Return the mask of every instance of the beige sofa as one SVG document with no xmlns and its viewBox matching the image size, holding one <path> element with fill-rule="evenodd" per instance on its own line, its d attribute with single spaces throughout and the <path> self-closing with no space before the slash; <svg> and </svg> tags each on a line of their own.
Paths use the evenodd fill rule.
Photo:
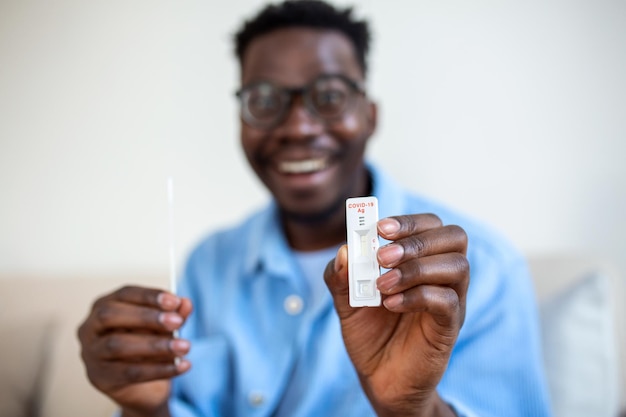
<svg viewBox="0 0 626 417">
<path fill-rule="evenodd" d="M 164 287 L 167 279 L 117 277 L 106 279 L 90 277 L 66 278 L 0 277 L 0 355 L 0 417 L 109 417 L 116 407 L 87 382 L 79 355 L 76 328 L 87 312 L 95 296 L 128 282 Z M 624 389 L 617 379 L 626 376 L 626 346 L 624 335 L 624 315 L 621 304 L 625 294 L 621 285 L 624 278 L 599 262 L 578 257 L 531 257 L 531 266 L 541 302 L 545 357 L 556 417 L 574 416 L 613 417 L 618 415 L 618 404 L 623 413 L 626 409 Z"/>
</svg>

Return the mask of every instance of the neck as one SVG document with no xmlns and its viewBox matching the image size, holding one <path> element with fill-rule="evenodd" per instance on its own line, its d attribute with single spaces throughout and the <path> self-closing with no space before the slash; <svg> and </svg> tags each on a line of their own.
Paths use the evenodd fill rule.
<svg viewBox="0 0 626 417">
<path fill-rule="evenodd" d="M 283 213 L 282 218 L 283 223 L 290 246 L 294 249 L 300 251 L 311 251 L 318 250 L 341 244 L 346 240 L 345 212 L 342 210 L 335 210 L 323 218 L 313 219 L 306 219 L 296 218 L 287 214 Z"/>
</svg>

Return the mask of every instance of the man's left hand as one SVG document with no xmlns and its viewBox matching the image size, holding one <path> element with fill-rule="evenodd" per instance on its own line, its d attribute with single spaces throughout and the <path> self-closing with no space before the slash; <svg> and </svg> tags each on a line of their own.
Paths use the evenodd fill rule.
<svg viewBox="0 0 626 417">
<path fill-rule="evenodd" d="M 444 226 L 437 216 L 430 214 L 418 214 L 381 219 L 378 224 L 378 235 L 392 242 L 380 248 L 377 255 L 380 265 L 389 270 L 376 281 L 382 295 L 383 306 L 371 308 L 352 308 L 349 304 L 348 269 L 348 247 L 342 245 L 335 259 L 328 264 L 324 274 L 325 280 L 333 296 L 335 307 L 340 319 L 343 337 L 348 353 L 358 374 L 365 392 L 379 416 L 415 416 L 454 415 L 437 394 L 436 388 L 444 373 L 465 316 L 466 296 L 469 283 L 469 264 L 466 257 L 467 235 L 459 226 Z"/>
</svg>

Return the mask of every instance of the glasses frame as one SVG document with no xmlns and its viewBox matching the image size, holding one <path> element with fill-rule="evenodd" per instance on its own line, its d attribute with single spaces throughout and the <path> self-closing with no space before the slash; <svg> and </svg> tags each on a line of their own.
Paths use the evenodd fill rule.
<svg viewBox="0 0 626 417">
<path fill-rule="evenodd" d="M 300 87 L 282 87 L 268 81 L 261 81 L 252 83 L 237 90 L 235 94 L 240 106 L 240 114 L 243 121 L 251 127 L 268 130 L 275 127 L 284 121 L 292 106 L 296 96 L 301 96 L 306 107 L 310 114 L 324 121 L 331 122 L 340 118 L 354 105 L 356 96 L 350 98 L 344 110 L 336 116 L 332 117 L 325 116 L 319 113 L 312 102 L 311 93 L 313 87 L 319 82 L 328 79 L 339 79 L 345 83 L 353 92 L 364 96 L 366 92 L 363 86 L 358 82 L 343 74 L 334 73 L 320 75 L 305 85 Z M 282 97 L 287 97 L 279 114 L 274 120 L 266 123 L 260 122 L 250 112 L 244 102 L 246 92 L 260 85 L 270 85 L 279 91 Z"/>
</svg>

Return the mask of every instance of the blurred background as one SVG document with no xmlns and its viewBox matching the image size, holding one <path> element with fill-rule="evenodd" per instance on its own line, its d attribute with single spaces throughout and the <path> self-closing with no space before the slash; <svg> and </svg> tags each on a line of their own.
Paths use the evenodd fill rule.
<svg viewBox="0 0 626 417">
<path fill-rule="evenodd" d="M 194 243 L 211 230 L 233 224 L 268 200 L 268 196 L 247 165 L 239 148 L 237 107 L 233 93 L 238 86 L 238 68 L 232 50 L 232 35 L 241 22 L 265 2 L 253 0 L 209 1 L 58 1 L 0 0 L 0 277 L 17 276 L 59 277 L 72 276 L 168 275 L 168 214 L 166 178 L 174 177 L 175 244 L 179 266 Z M 368 155 L 412 190 L 431 196 L 497 228 L 527 254 L 571 252 L 601 256 L 626 271 L 626 68 L 626 2 L 616 0 L 476 1 L 420 1 L 359 0 L 339 3 L 355 5 L 357 15 L 371 20 L 374 35 L 368 90 L 380 106 L 380 127 Z"/>
</svg>

